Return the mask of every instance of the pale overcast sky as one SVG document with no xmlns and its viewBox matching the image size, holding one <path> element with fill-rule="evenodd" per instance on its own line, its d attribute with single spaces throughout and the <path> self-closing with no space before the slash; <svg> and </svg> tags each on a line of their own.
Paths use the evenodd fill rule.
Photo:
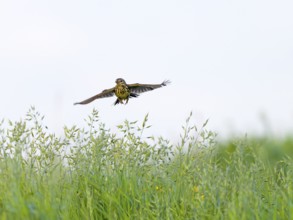
<svg viewBox="0 0 293 220">
<path fill-rule="evenodd" d="M 209 128 L 223 134 L 238 132 L 260 132 L 265 129 L 261 121 L 260 114 L 265 114 L 274 133 L 286 133 L 293 130 L 293 0 L 247 0 L 243 1 L 219 0 L 202 1 L 198 0 L 150 0 L 146 1 L 132 0 L 87 0 L 83 1 L 71 0 L 1 0 L 0 5 L 0 69 L 1 79 L 0 96 L 1 100 L 0 117 L 15 120 L 22 119 L 32 104 L 45 116 L 45 122 L 52 131 L 60 132 L 65 124 L 70 126 L 75 124 L 85 126 L 83 119 L 95 108 L 100 112 L 101 121 L 111 128 L 125 120 L 142 120 L 146 113 L 150 114 L 151 133 L 170 137 L 178 134 L 190 110 L 194 113 L 193 122 L 199 125 L 206 119 L 210 119 Z M 113 86 L 118 77 L 124 78 L 128 83 L 160 83 L 166 79 L 172 80 L 172 85 L 142 95 L 137 99 L 131 99 L 128 105 L 113 106 L 115 98 L 102 99 L 85 106 L 73 106 L 74 102 L 83 100 Z"/>
</svg>

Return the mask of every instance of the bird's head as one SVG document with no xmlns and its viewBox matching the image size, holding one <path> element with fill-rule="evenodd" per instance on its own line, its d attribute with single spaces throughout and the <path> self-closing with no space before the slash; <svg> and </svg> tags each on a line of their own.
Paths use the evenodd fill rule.
<svg viewBox="0 0 293 220">
<path fill-rule="evenodd" d="M 121 78 L 117 78 L 119 79 L 116 79 L 115 83 L 116 81 L 116 84 L 126 84 L 125 80 Z"/>
</svg>

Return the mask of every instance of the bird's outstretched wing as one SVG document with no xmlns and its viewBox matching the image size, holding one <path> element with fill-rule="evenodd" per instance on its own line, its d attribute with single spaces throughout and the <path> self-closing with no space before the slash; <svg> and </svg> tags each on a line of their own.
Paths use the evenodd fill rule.
<svg viewBox="0 0 293 220">
<path fill-rule="evenodd" d="M 168 80 L 166 80 L 160 84 L 141 84 L 137 83 L 133 84 L 128 84 L 128 88 L 130 89 L 130 92 L 137 93 L 141 93 L 149 91 L 165 86 L 170 83 L 172 83 Z"/>
<path fill-rule="evenodd" d="M 97 99 L 102 98 L 110 97 L 114 95 L 114 93 L 115 87 L 112 87 L 114 88 L 104 90 L 100 93 L 90 98 L 80 102 L 74 103 L 74 105 L 80 104 L 85 105 L 83 104 L 87 104 Z"/>
</svg>

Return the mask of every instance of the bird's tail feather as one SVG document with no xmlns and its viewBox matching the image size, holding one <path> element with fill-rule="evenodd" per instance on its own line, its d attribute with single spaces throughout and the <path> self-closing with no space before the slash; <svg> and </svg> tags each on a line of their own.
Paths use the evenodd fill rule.
<svg viewBox="0 0 293 220">
<path fill-rule="evenodd" d="M 119 99 L 117 98 L 115 102 L 114 101 L 114 105 L 116 105 L 120 103 Z"/>
<path fill-rule="evenodd" d="M 134 93 L 130 93 L 129 98 L 135 98 L 139 96 L 139 94 Z M 123 104 L 123 101 L 120 101 L 118 97 L 114 103 L 114 105 L 121 104 Z M 126 104 L 128 101 L 127 99 L 127 101 Z"/>
</svg>

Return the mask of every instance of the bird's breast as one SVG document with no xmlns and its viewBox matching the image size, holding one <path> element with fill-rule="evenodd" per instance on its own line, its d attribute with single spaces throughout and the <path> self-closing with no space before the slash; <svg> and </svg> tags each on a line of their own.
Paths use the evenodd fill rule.
<svg viewBox="0 0 293 220">
<path fill-rule="evenodd" d="M 118 98 L 123 99 L 124 99 L 128 98 L 130 94 L 129 89 L 127 86 L 122 84 L 123 85 L 117 85 L 115 89 L 115 94 Z"/>
</svg>

